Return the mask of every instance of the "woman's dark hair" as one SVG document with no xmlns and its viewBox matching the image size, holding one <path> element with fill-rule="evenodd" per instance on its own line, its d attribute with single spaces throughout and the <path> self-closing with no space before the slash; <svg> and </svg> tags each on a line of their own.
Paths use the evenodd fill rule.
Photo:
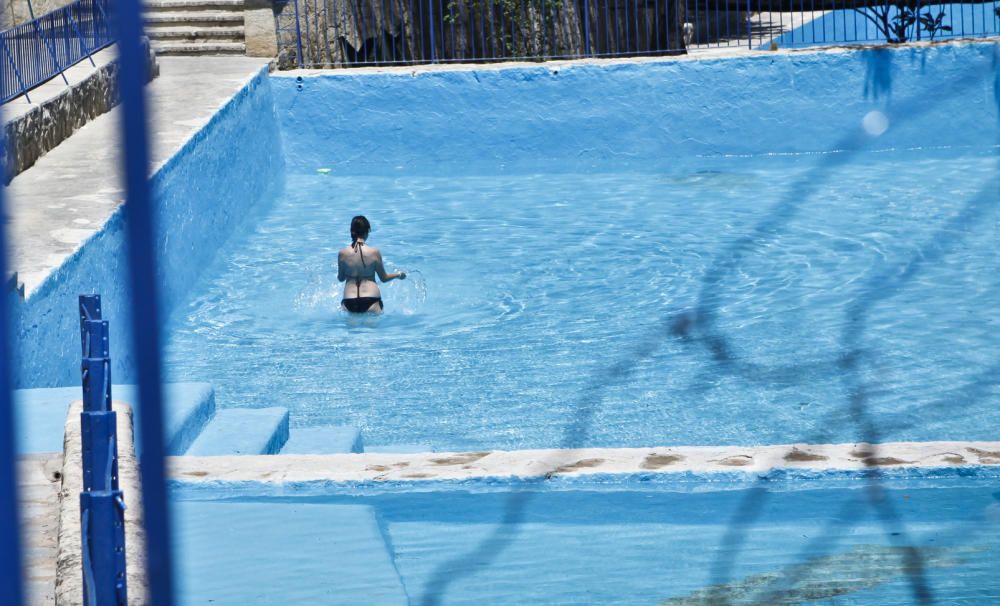
<svg viewBox="0 0 1000 606">
<path fill-rule="evenodd" d="M 366 217 L 360 215 L 353 217 L 351 224 L 351 228 L 350 226 L 352 241 L 355 241 L 360 238 L 367 238 L 371 228 L 370 224 Z"/>
</svg>

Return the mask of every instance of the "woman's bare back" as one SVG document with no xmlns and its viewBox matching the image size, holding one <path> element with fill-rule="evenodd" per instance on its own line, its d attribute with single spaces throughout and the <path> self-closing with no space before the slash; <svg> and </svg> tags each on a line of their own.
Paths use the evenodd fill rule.
<svg viewBox="0 0 1000 606">
<path fill-rule="evenodd" d="M 342 281 L 346 281 L 343 294 L 344 299 L 367 297 L 373 297 L 377 298 L 381 296 L 375 277 L 379 273 L 382 266 L 382 259 L 378 249 L 367 245 L 359 241 L 340 250 L 338 256 L 338 278 Z"/>
</svg>

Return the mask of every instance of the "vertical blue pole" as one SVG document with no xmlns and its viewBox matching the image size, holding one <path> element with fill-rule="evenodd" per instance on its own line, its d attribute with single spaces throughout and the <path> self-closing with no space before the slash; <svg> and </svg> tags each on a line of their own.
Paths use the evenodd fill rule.
<svg viewBox="0 0 1000 606">
<path fill-rule="evenodd" d="M 17 477 L 13 402 L 11 376 L 14 358 L 9 337 L 9 324 L 11 313 L 9 306 L 11 296 L 9 288 L 2 288 L 0 294 L 0 593 L 0 600 L 12 606 L 19 606 L 23 603 L 21 545 L 17 492 Z M 5 230 L 7 221 L 0 225 L 0 283 L 7 287 L 7 247 Z M 5 193 L 0 190 L 0 216 L 5 216 L 2 197 Z"/>
<path fill-rule="evenodd" d="M 146 81 L 146 63 L 141 44 L 142 20 L 140 0 L 122 0 L 117 3 L 120 53 L 119 84 L 122 112 L 123 151 L 121 155 L 126 187 L 126 222 L 128 244 L 133 348 L 137 364 L 140 413 L 140 434 L 143 446 L 141 463 L 142 489 L 146 538 L 146 561 L 151 606 L 170 606 L 174 603 L 169 514 L 167 501 L 164 454 L 163 413 L 160 366 L 160 326 L 154 220 L 148 173 L 150 165 L 144 85 Z"/>
<path fill-rule="evenodd" d="M 585 43 L 585 56 L 591 56 L 590 39 L 589 7 L 590 0 L 583 0 L 584 4 L 584 21 Z"/>
</svg>

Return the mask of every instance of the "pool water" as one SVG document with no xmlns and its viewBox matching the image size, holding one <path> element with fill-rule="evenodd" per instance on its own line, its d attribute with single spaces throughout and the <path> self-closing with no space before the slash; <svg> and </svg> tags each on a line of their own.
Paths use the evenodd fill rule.
<svg viewBox="0 0 1000 606">
<path fill-rule="evenodd" d="M 168 372 L 172 380 L 212 382 L 219 406 L 288 406 L 293 427 L 334 424 L 361 427 L 366 444 L 423 443 L 439 450 L 853 441 L 861 434 L 847 411 L 851 396 L 861 393 L 883 440 L 993 440 L 1000 417 L 1000 341 L 995 311 L 1000 303 L 1000 208 L 996 149 L 978 151 L 931 150 L 794 156 L 691 158 L 642 173 L 538 166 L 535 174 L 484 171 L 407 176 L 288 173 L 284 193 L 256 214 L 220 252 L 188 304 L 174 315 L 168 334 Z M 405 269 L 411 277 L 381 286 L 387 313 L 363 318 L 339 311 L 342 286 L 336 280 L 336 251 L 347 243 L 350 217 L 367 214 L 374 228 L 369 243 L 381 249 L 389 270 Z M 844 359 L 857 361 L 856 372 L 845 371 Z"/>
<path fill-rule="evenodd" d="M 296 498 L 247 497 L 201 502 L 179 495 L 178 555 L 184 579 L 183 603 L 260 604 L 262 591 L 295 596 L 296 603 L 407 603 L 386 595 L 388 586 L 401 582 L 409 604 L 663 604 L 669 606 L 769 604 L 907 605 L 916 603 L 915 582 L 934 604 L 991 604 L 1000 598 L 1000 582 L 995 573 L 1000 556 L 1000 502 L 995 479 L 964 477 L 959 487 L 953 479 L 912 479 L 883 485 L 884 491 L 874 493 L 864 480 L 800 482 L 794 491 L 779 482 L 761 493 L 722 481 L 697 478 L 685 489 L 676 485 L 583 483 L 557 488 L 468 485 L 400 492 L 390 488 L 372 488 Z M 309 538 L 294 543 L 277 541 L 241 556 L 239 569 L 257 569 L 262 576 L 220 575 L 212 555 L 258 534 L 272 532 L 265 513 L 276 505 L 285 507 L 280 532 L 329 542 L 323 549 Z M 355 545 L 336 542 L 345 513 L 360 506 L 374 510 L 383 535 Z M 350 555 L 361 561 L 380 551 L 395 566 L 358 566 Z M 920 575 L 906 554 L 919 553 Z M 890 522 L 879 513 L 891 509 Z"/>
</svg>

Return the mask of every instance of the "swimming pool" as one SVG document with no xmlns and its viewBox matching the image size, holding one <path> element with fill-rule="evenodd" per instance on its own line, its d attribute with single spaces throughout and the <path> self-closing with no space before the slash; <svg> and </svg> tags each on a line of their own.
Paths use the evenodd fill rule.
<svg viewBox="0 0 1000 606">
<path fill-rule="evenodd" d="M 565 173 L 538 168 L 526 174 L 394 176 L 288 175 L 285 191 L 246 232 L 223 249 L 199 292 L 177 321 L 168 353 L 175 377 L 214 383 L 219 406 L 287 406 L 294 426 L 343 424 L 361 427 L 367 444 L 418 443 L 453 450 L 672 444 L 744 444 L 852 441 L 860 434 L 847 415 L 843 360 L 855 347 L 862 355 L 858 380 L 868 384 L 868 404 L 884 440 L 990 439 L 992 422 L 969 424 L 968 419 L 996 419 L 999 342 L 994 308 L 1000 301 L 1000 276 L 993 270 L 998 253 L 997 155 L 991 149 L 868 152 L 845 160 L 831 155 L 678 159 L 656 171 Z M 374 223 L 371 243 L 381 247 L 389 267 L 408 270 L 412 278 L 382 286 L 387 310 L 383 317 L 360 319 L 340 312 L 335 254 L 348 240 L 349 217 L 363 211 Z M 710 337 L 724 339 L 731 360 L 719 359 L 709 344 L 678 333 L 678 321 L 707 308 L 715 311 Z M 593 416 L 585 434 L 568 436 L 565 429 L 582 408 Z M 857 343 L 852 335 L 860 312 L 863 326 Z M 733 249 L 754 238 L 738 256 Z"/>
<path fill-rule="evenodd" d="M 957 479 L 951 472 L 892 475 L 877 493 L 857 474 L 829 473 L 804 477 L 775 477 L 757 493 L 747 478 L 689 475 L 657 480 L 642 477 L 510 483 L 485 482 L 366 486 L 275 488 L 217 485 L 207 491 L 181 487 L 177 493 L 179 561 L 183 603 L 274 603 L 471 604 L 494 603 L 695 605 L 710 597 L 727 604 L 913 604 L 919 585 L 935 603 L 988 604 L 1000 593 L 995 571 L 1000 543 L 1000 511 L 995 478 L 983 471 Z M 896 516 L 888 523 L 878 513 L 890 507 Z M 907 555 L 919 557 L 919 574 Z"/>
</svg>

